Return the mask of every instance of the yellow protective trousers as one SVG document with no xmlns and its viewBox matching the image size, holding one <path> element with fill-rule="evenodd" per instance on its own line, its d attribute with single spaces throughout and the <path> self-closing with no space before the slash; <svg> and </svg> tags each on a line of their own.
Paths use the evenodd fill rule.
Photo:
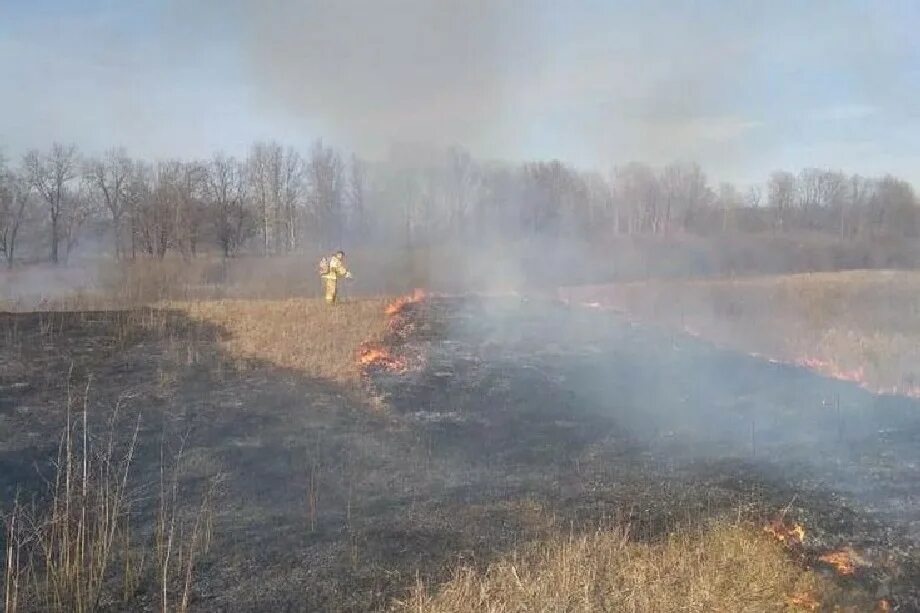
<svg viewBox="0 0 920 613">
<path fill-rule="evenodd" d="M 335 303 L 337 299 L 337 279 L 335 278 L 323 277 L 324 293 L 326 303 L 331 304 Z"/>
</svg>

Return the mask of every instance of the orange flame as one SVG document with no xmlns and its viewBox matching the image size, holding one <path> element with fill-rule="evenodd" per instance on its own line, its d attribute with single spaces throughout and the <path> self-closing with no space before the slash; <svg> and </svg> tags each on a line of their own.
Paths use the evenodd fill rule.
<svg viewBox="0 0 920 613">
<path fill-rule="evenodd" d="M 876 605 L 875 611 L 878 613 L 888 613 L 892 610 L 891 605 L 889 601 L 885 599 L 880 599 Z"/>
<path fill-rule="evenodd" d="M 417 288 L 409 295 L 401 297 L 396 300 L 387 306 L 384 313 L 388 316 L 393 316 L 397 314 L 408 305 L 420 302 L 428 296 L 425 291 Z"/>
<path fill-rule="evenodd" d="M 910 382 L 892 386 L 873 385 L 866 374 L 864 366 L 851 369 L 846 369 L 840 366 L 835 361 L 813 357 L 803 357 L 793 360 L 796 365 L 807 368 L 825 376 L 843 381 L 856 383 L 865 390 L 878 395 L 893 395 L 920 398 L 920 385 Z M 779 363 L 783 361 L 770 358 L 771 362 Z M 758 354 L 751 353 L 752 357 L 763 357 Z"/>
<path fill-rule="evenodd" d="M 857 557 L 853 551 L 847 547 L 839 550 L 827 553 L 819 557 L 819 560 L 832 566 L 839 575 L 848 576 L 855 574 L 857 564 Z"/>
<path fill-rule="evenodd" d="M 374 345 L 366 345 L 361 347 L 358 358 L 358 362 L 363 366 L 378 366 L 394 372 L 405 372 L 407 369 L 406 361 L 389 353 L 385 348 Z"/>
<path fill-rule="evenodd" d="M 832 361 L 813 357 L 806 357 L 796 360 L 797 364 L 815 371 L 821 374 L 840 380 L 853 382 L 865 385 L 867 384 L 864 368 L 861 366 L 851 370 L 847 370 L 840 367 Z"/>
<path fill-rule="evenodd" d="M 808 611 L 817 611 L 820 607 L 820 603 L 812 593 L 808 592 L 802 592 L 804 593 L 795 594 L 788 596 L 786 600 L 789 605 Z"/>
<path fill-rule="evenodd" d="M 773 519 L 762 529 L 766 532 L 788 547 L 795 547 L 802 544 L 805 537 L 805 528 L 800 524 L 796 523 L 791 526 L 787 526 L 781 519 Z"/>
</svg>

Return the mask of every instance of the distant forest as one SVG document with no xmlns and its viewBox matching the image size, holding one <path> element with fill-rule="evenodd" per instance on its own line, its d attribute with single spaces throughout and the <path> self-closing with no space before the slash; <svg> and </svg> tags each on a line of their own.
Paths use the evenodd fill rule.
<svg viewBox="0 0 920 613">
<path fill-rule="evenodd" d="M 0 160 L 0 254 L 11 266 L 24 251 L 54 263 L 65 262 L 84 240 L 84 249 L 122 259 L 162 258 L 171 253 L 188 258 L 204 253 L 269 255 L 310 251 L 352 244 L 425 245 L 457 239 L 472 244 L 537 237 L 563 238 L 595 243 L 619 236 L 787 234 L 804 231 L 859 241 L 915 238 L 920 230 L 917 201 L 911 184 L 894 176 L 866 177 L 818 168 L 773 172 L 762 184 L 741 189 L 730 183 L 713 184 L 696 163 L 674 163 L 661 168 L 635 162 L 614 168 L 607 174 L 579 171 L 557 160 L 513 164 L 478 161 L 462 149 L 395 148 L 386 161 L 369 163 L 317 141 L 306 153 L 274 142 L 255 143 L 244 160 L 218 153 L 209 159 L 148 161 L 130 157 L 123 149 L 113 149 L 100 156 L 83 155 L 75 146 L 56 144 L 45 150 L 32 150 L 19 160 Z"/>
</svg>

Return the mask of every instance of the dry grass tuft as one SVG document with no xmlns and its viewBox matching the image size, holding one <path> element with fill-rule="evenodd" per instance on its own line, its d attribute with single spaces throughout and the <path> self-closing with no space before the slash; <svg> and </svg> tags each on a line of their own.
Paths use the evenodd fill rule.
<svg viewBox="0 0 920 613">
<path fill-rule="evenodd" d="M 874 603 L 865 593 L 839 588 L 831 581 L 801 567 L 780 544 L 752 528 L 722 524 L 699 534 L 683 533 L 669 537 L 665 542 L 650 545 L 632 542 L 624 529 L 607 530 L 580 537 L 564 538 L 538 544 L 490 565 L 483 573 L 462 567 L 453 579 L 433 592 L 418 584 L 409 599 L 395 604 L 394 610 L 433 613 L 573 611 L 617 611 L 678 612 L 808 610 L 812 603 L 821 602 L 823 607 L 857 611 L 871 610 Z"/>
<path fill-rule="evenodd" d="M 88 383 L 80 412 L 68 391 L 67 419 L 46 496 L 34 498 L 29 505 L 16 500 L 4 517 L 3 599 L 5 612 L 38 611 L 88 613 L 93 611 L 137 609 L 136 595 L 155 585 L 161 611 L 187 612 L 194 591 L 195 571 L 202 556 L 207 553 L 211 538 L 211 504 L 220 476 L 213 476 L 196 512 L 189 519 L 180 486 L 182 461 L 181 450 L 175 458 L 172 480 L 167 482 L 165 466 L 161 466 L 161 482 L 154 543 L 149 543 L 143 534 L 144 520 L 134 508 L 140 491 L 129 477 L 134 461 L 141 421 L 139 413 L 126 441 L 119 431 L 119 404 L 113 409 L 106 434 L 98 438 L 89 431 L 88 422 Z"/>
<path fill-rule="evenodd" d="M 307 376 L 351 384 L 360 377 L 360 370 L 356 359 L 359 344 L 381 338 L 385 332 L 386 322 L 384 312 L 386 301 L 382 299 L 354 300 L 331 307 L 319 299 L 289 299 L 285 300 L 229 300 L 171 303 L 169 307 L 180 309 L 194 319 L 218 326 L 227 332 L 226 349 L 235 357 L 265 360 L 275 365 L 300 371 Z"/>
</svg>

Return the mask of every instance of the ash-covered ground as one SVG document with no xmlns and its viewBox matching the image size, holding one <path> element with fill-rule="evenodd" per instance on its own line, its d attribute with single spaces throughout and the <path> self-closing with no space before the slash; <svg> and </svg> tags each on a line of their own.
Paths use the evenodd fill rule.
<svg viewBox="0 0 920 613">
<path fill-rule="evenodd" d="M 385 608 L 420 579 L 432 583 L 448 578 L 457 564 L 483 565 L 523 543 L 557 532 L 590 529 L 607 522 L 629 522 L 635 539 L 655 539 L 674 529 L 698 526 L 715 517 L 764 523 L 778 515 L 806 526 L 803 561 L 832 575 L 816 558 L 842 546 L 851 546 L 863 560 L 853 578 L 901 611 L 920 610 L 920 507 L 914 503 L 920 488 L 920 406 L 913 400 L 875 397 L 849 384 L 821 378 L 806 371 L 720 350 L 698 341 L 635 326 L 609 313 L 516 298 L 434 299 L 405 306 L 390 349 L 409 361 L 407 373 L 369 368 L 364 385 L 389 408 L 383 411 L 350 389 L 252 359 L 244 364 L 225 355 L 220 341 L 227 331 L 202 327 L 172 313 L 174 334 L 126 333 L 109 314 L 3 315 L 7 342 L 0 350 L 0 487 L 5 504 L 16 492 L 40 492 L 59 441 L 68 372 L 78 390 L 90 374 L 93 416 L 99 423 L 120 397 L 127 424 L 140 412 L 143 426 L 135 471 L 137 522 L 154 501 L 161 441 L 187 435 L 182 488 L 192 509 L 207 478 L 223 474 L 215 506 L 213 544 L 197 568 L 192 607 L 198 610 L 368 610 Z M 134 604 L 153 607 L 156 585 L 141 584 Z M 175 344 L 186 328 L 194 328 L 194 345 Z"/>
<path fill-rule="evenodd" d="M 806 559 L 847 545 L 862 555 L 864 564 L 856 576 L 873 584 L 881 597 L 896 591 L 901 610 L 917 609 L 920 529 L 920 403 L 909 398 L 873 395 L 852 384 L 818 376 L 807 370 L 720 349 L 703 341 L 633 324 L 611 312 L 510 298 L 486 300 L 434 300 L 418 308 L 417 322 L 429 322 L 435 329 L 420 329 L 406 346 L 407 355 L 427 355 L 424 369 L 380 381 L 392 406 L 436 435 L 443 452 L 456 454 L 459 461 L 505 474 L 509 496 L 539 494 L 564 515 L 581 518 L 622 512 L 643 533 L 653 535 L 677 525 L 736 510 L 752 518 L 773 512 L 806 525 Z"/>
</svg>

